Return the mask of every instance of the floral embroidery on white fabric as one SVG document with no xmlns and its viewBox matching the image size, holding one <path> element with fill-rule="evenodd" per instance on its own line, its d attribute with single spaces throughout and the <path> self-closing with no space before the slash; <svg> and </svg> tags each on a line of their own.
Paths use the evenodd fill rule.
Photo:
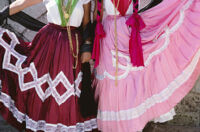
<svg viewBox="0 0 200 132">
<path fill-rule="evenodd" d="M 108 111 L 104 111 L 98 110 L 98 113 L 97 118 L 101 120 L 108 121 L 110 121 L 129 120 L 137 118 L 143 114 L 150 108 L 156 104 L 159 103 L 161 103 L 168 99 L 174 92 L 175 91 L 188 80 L 194 71 L 198 62 L 200 58 L 200 49 L 199 49 L 194 57 L 191 62 L 180 75 L 173 80 L 164 90 L 157 94 L 155 94 L 149 98 L 144 101 L 146 102 L 144 102 L 138 106 L 137 107 L 126 110 L 118 111 L 120 112 Z"/>
<path fill-rule="evenodd" d="M 185 10 L 187 10 L 193 2 L 193 0 L 191 0 L 186 3 L 186 4 L 180 11 L 180 16 L 178 22 L 170 29 L 167 27 L 163 28 L 164 32 L 162 31 L 161 30 L 161 34 L 157 35 L 156 40 L 153 41 L 156 41 L 161 39 L 165 39 L 165 41 L 162 47 L 159 49 L 151 53 L 148 57 L 144 63 L 145 66 L 135 67 L 133 67 L 130 61 L 130 57 L 121 53 L 122 52 L 118 52 L 118 56 L 126 59 L 127 64 L 125 65 L 118 64 L 119 68 L 125 71 L 122 75 L 118 75 L 118 80 L 119 80 L 123 79 L 127 77 L 130 71 L 137 71 L 142 70 L 149 65 L 153 57 L 159 54 L 167 48 L 170 42 L 170 35 L 173 33 L 180 27 L 184 20 L 185 14 Z M 106 71 L 104 71 L 103 75 L 97 74 L 95 70 L 95 75 L 97 79 L 102 80 L 107 77 L 112 80 L 114 80 L 116 79 L 115 76 L 112 75 Z M 115 51 L 112 50 L 111 52 L 112 56 L 112 62 L 114 67 L 116 67 L 116 59 L 115 55 L 116 55 Z M 157 37 L 160 36 L 159 38 Z"/>
<path fill-rule="evenodd" d="M 30 65 L 30 67 L 22 68 L 22 63 L 26 60 L 26 56 L 24 56 L 20 54 L 14 50 L 15 47 L 19 42 L 15 35 L 7 30 L 1 29 L 0 35 L 1 34 L 2 36 L 4 32 L 5 32 L 9 35 L 12 40 L 11 39 L 11 44 L 9 45 L 3 40 L 1 35 L 0 38 L 0 45 L 2 45 L 5 49 L 5 53 L 3 61 L 3 69 L 6 69 L 15 73 L 18 75 L 19 84 L 21 91 L 25 91 L 30 89 L 35 88 L 36 91 L 41 100 L 44 101 L 51 95 L 55 98 L 56 102 L 60 105 L 65 102 L 68 98 L 75 95 L 79 97 L 81 92 L 79 88 L 79 85 L 82 79 L 82 72 L 79 73 L 77 79 L 76 79 L 74 84 L 71 84 L 65 75 L 62 71 L 56 76 L 54 80 L 52 80 L 49 74 L 50 73 L 48 73 L 44 75 L 40 78 L 38 78 L 38 74 L 34 64 L 33 61 Z M 56 87 L 60 83 L 62 83 L 66 89 L 66 92 L 61 95 L 57 92 Z M 24 82 L 24 76 L 28 73 L 30 73 L 33 79 L 33 81 L 25 83 Z M 14 56 L 17 60 L 16 64 L 14 65 L 10 63 L 11 56 Z M 44 83 L 48 83 L 49 87 L 44 92 L 41 87 Z"/>
<path fill-rule="evenodd" d="M 60 123 L 56 124 L 53 124 L 47 123 L 43 120 L 35 121 L 30 118 L 26 115 L 22 113 L 15 107 L 14 102 L 7 94 L 3 93 L 2 93 L 0 97 L 0 102 L 1 102 L 12 112 L 14 117 L 21 123 L 25 121 L 26 123 L 26 128 L 27 128 L 33 131 L 38 131 L 40 130 L 48 132 L 81 132 L 90 131 L 97 128 L 96 119 L 92 119 L 81 123 L 77 123 L 76 125 L 72 126 L 67 126 Z"/>
</svg>

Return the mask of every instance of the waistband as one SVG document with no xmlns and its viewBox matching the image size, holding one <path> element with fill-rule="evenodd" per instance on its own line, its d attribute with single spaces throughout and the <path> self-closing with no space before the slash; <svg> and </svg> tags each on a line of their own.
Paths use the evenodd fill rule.
<svg viewBox="0 0 200 132">
<path fill-rule="evenodd" d="M 51 23 L 49 23 L 46 25 L 60 30 L 67 30 L 67 27 L 63 27 L 59 25 Z M 75 30 L 79 28 L 71 26 L 70 27 L 71 30 Z"/>
</svg>

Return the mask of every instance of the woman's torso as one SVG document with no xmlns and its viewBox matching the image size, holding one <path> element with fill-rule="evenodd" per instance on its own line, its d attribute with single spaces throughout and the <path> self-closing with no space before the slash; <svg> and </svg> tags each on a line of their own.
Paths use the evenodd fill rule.
<svg viewBox="0 0 200 132">
<path fill-rule="evenodd" d="M 103 1 L 104 3 L 104 14 L 107 15 L 115 15 L 115 10 L 114 6 L 115 7 L 113 3 L 115 2 L 113 1 L 116 1 L 116 5 L 118 4 L 118 0 L 105 0 Z M 152 0 L 138 0 L 138 10 L 139 10 L 145 7 L 149 4 L 150 4 Z M 123 1 L 124 2 L 128 2 L 130 3 L 127 9 L 126 8 L 126 12 L 125 15 L 129 15 L 133 13 L 133 0 L 131 0 L 131 2 L 128 1 L 130 0 L 123 0 Z M 119 15 L 120 14 L 118 10 L 117 11 L 116 15 Z M 121 2 L 122 2 L 122 0 L 120 1 Z"/>
<path fill-rule="evenodd" d="M 61 25 L 62 23 L 60 15 L 59 8 L 57 4 L 56 0 L 43 0 L 44 3 L 46 7 L 47 11 L 47 19 L 49 23 L 58 24 L 56 25 Z M 81 25 L 84 14 L 84 12 L 83 5 L 88 3 L 88 2 L 92 0 L 78 0 L 78 1 L 72 13 L 68 24 L 71 26 L 75 27 L 79 27 Z M 64 4 L 66 5 L 68 1 L 69 0 L 64 0 Z"/>
<path fill-rule="evenodd" d="M 104 13 L 107 15 L 115 15 L 115 8 L 113 7 L 115 7 L 112 1 L 113 0 L 104 0 L 103 4 L 104 2 Z M 133 5 L 131 2 L 126 12 L 126 15 L 132 14 L 133 10 Z M 117 11 L 116 15 L 119 15 L 120 14 L 118 10 Z M 119 0 L 116 0 L 116 4 L 117 2 Z M 127 1 L 128 3 L 128 0 Z"/>
</svg>

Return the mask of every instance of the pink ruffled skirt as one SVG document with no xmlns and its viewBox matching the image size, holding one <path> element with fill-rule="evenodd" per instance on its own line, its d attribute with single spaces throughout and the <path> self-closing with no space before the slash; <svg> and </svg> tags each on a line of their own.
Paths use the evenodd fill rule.
<svg viewBox="0 0 200 132">
<path fill-rule="evenodd" d="M 160 121 L 165 121 L 169 119 L 168 116 L 174 116 L 173 108 L 192 88 L 195 82 L 198 78 L 200 74 L 200 4 L 200 0 L 164 0 L 161 4 L 145 12 L 141 13 L 141 15 L 146 25 L 146 27 L 141 33 L 143 48 L 145 67 L 133 67 L 131 64 L 129 54 L 129 42 L 131 30 L 125 23 L 128 17 L 117 17 L 118 54 L 119 59 L 118 86 L 115 85 L 116 55 L 114 44 L 115 39 L 114 26 L 114 19 L 112 16 L 108 16 L 104 19 L 103 23 L 106 36 L 101 42 L 100 49 L 100 63 L 95 72 L 95 76 L 96 78 L 93 84 L 96 89 L 96 98 L 99 102 L 97 121 L 99 130 L 106 132 L 135 132 L 143 129 L 147 121 L 163 119 Z"/>
</svg>

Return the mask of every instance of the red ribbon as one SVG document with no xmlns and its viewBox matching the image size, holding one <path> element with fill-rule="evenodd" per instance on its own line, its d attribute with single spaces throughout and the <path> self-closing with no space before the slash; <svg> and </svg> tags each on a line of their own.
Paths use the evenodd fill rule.
<svg viewBox="0 0 200 132">
<path fill-rule="evenodd" d="M 101 10 L 102 6 L 101 4 L 101 0 L 97 0 L 97 10 L 98 8 L 97 15 L 97 23 L 95 31 L 95 35 L 94 44 L 93 48 L 92 59 L 95 59 L 95 63 L 94 67 L 96 68 L 97 67 L 99 63 L 100 47 L 100 38 L 101 40 L 104 36 L 105 38 L 105 34 L 102 23 L 101 22 Z"/>
<path fill-rule="evenodd" d="M 103 27 L 101 23 L 102 22 L 97 22 L 97 23 L 96 27 L 95 32 L 94 47 L 93 48 L 92 59 L 95 59 L 95 63 L 94 67 L 96 68 L 98 66 L 99 62 L 100 48 L 100 38 L 101 40 L 104 36 L 105 38 L 105 33 L 103 29 Z"/>
<path fill-rule="evenodd" d="M 138 14 L 137 10 L 135 7 L 138 3 L 138 2 L 134 4 L 134 12 L 131 16 L 126 22 L 126 24 L 132 28 L 131 35 L 129 42 L 129 51 L 132 65 L 135 66 L 144 66 L 143 52 L 142 47 L 140 32 L 145 26 L 145 24 L 142 19 Z M 105 33 L 103 29 L 103 27 L 100 21 L 100 16 L 101 15 L 97 16 L 97 23 L 95 31 L 95 37 L 93 51 L 92 55 L 92 59 L 95 59 L 95 63 L 94 67 L 96 68 L 97 67 L 99 63 L 100 47 L 100 38 L 101 40 L 104 36 L 105 38 Z M 101 5 L 99 1 L 98 3 L 98 8 L 100 12 L 101 9 Z"/>
<path fill-rule="evenodd" d="M 138 15 L 137 10 L 136 8 L 135 11 L 131 16 L 126 22 L 126 24 L 132 28 L 131 35 L 129 42 L 129 52 L 131 60 L 132 65 L 135 66 L 144 66 L 143 52 L 141 38 L 140 33 L 140 29 L 141 31 L 144 27 L 145 29 L 145 24 L 140 15 Z M 135 6 L 137 3 L 133 6 L 135 7 Z"/>
</svg>

